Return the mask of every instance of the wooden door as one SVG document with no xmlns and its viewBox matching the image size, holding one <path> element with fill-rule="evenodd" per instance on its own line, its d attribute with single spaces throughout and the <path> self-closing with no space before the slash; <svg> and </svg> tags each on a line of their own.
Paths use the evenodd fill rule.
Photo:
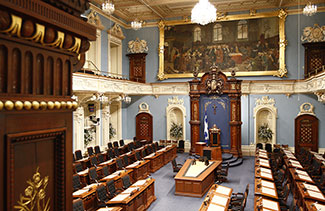
<svg viewBox="0 0 325 211">
<path fill-rule="evenodd" d="M 298 116 L 295 120 L 295 152 L 300 152 L 298 151 L 302 148 L 306 148 L 306 149 L 318 152 L 318 120 L 315 116 L 307 114 L 305 114 Z"/>
<path fill-rule="evenodd" d="M 153 128 L 152 119 L 153 119 L 151 114 L 142 112 L 144 113 L 141 113 L 137 114 L 136 119 L 136 136 L 137 140 L 141 140 L 143 139 L 152 141 L 153 139 Z"/>
</svg>

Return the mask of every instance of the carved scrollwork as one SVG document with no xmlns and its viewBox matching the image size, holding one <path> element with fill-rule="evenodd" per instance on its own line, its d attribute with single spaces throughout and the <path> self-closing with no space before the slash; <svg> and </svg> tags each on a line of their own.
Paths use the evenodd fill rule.
<svg viewBox="0 0 325 211">
<path fill-rule="evenodd" d="M 305 27 L 303 31 L 303 35 L 301 37 L 301 41 L 314 42 L 321 42 L 325 41 L 325 25 L 320 27 L 318 24 L 314 24 L 314 25 L 312 28 L 311 26 Z"/>
<path fill-rule="evenodd" d="M 132 40 L 128 42 L 128 47 L 127 51 L 130 53 L 143 53 L 148 52 L 148 48 L 147 43 L 145 40 L 141 40 L 138 38 L 135 39 L 137 40 Z"/>
<path fill-rule="evenodd" d="M 212 66 L 210 72 L 210 77 L 207 79 L 205 84 L 207 91 L 208 94 L 219 94 L 219 95 L 223 94 L 224 81 L 220 78 L 217 77 L 217 68 L 216 66 Z"/>
</svg>

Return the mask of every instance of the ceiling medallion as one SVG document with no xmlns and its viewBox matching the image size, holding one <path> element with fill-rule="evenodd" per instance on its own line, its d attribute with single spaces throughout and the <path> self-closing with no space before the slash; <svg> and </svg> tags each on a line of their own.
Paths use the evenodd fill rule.
<svg viewBox="0 0 325 211">
<path fill-rule="evenodd" d="M 115 7 L 113 3 L 108 0 L 104 0 L 106 1 L 102 4 L 102 10 L 109 15 L 110 15 L 115 11 Z"/>
<path fill-rule="evenodd" d="M 303 12 L 303 14 L 307 16 L 311 16 L 315 14 L 317 11 L 317 5 L 310 4 L 312 3 L 310 2 L 304 7 Z"/>
<path fill-rule="evenodd" d="M 217 15 L 216 13 L 217 9 L 207 0 L 199 0 L 199 1 L 194 7 L 192 10 L 191 15 L 191 22 L 203 25 L 205 25 L 209 23 L 214 22 L 216 21 Z"/>
</svg>

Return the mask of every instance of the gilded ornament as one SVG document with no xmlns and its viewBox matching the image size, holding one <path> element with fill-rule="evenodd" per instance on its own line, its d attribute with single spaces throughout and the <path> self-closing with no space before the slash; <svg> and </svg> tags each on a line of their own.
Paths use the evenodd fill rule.
<svg viewBox="0 0 325 211">
<path fill-rule="evenodd" d="M 36 24 L 36 29 L 34 35 L 31 37 L 26 38 L 26 39 L 31 40 L 33 40 L 35 42 L 40 42 L 42 44 L 44 43 L 45 27 L 46 26 L 36 23 L 35 26 Z"/>
<path fill-rule="evenodd" d="M 23 18 L 13 15 L 11 15 L 11 24 L 9 28 L 5 30 L 1 31 L 2 32 L 7 33 L 13 35 L 17 35 L 15 36 L 20 37 L 21 35 L 22 19 Z"/>
<path fill-rule="evenodd" d="M 54 108 L 54 103 L 51 101 L 50 100 L 47 104 L 47 108 L 51 110 Z"/>
<path fill-rule="evenodd" d="M 26 110 L 30 110 L 32 106 L 32 103 L 29 101 L 25 101 L 24 103 L 24 107 Z"/>
<path fill-rule="evenodd" d="M 78 105 L 79 104 L 75 101 L 71 103 L 73 104 L 72 105 L 73 109 L 77 109 Z"/>
<path fill-rule="evenodd" d="M 79 53 L 80 48 L 81 44 L 81 39 L 76 37 L 74 37 L 75 41 L 73 46 L 72 47 L 67 49 L 69 51 Z"/>
<path fill-rule="evenodd" d="M 42 175 L 38 172 L 39 168 L 38 166 L 36 172 L 33 176 L 32 179 L 27 180 L 26 182 L 28 186 L 24 191 L 24 195 L 20 194 L 19 200 L 17 202 L 18 205 L 14 205 L 14 209 L 17 209 L 21 211 L 30 211 L 34 210 L 41 211 L 49 211 L 50 209 L 50 199 L 49 197 L 46 201 L 46 191 L 45 191 L 47 187 L 49 179 L 49 175 L 42 179 L 41 176 Z"/>
<path fill-rule="evenodd" d="M 32 104 L 33 109 L 35 110 L 39 109 L 40 105 L 39 102 L 35 101 L 33 101 Z"/>
<path fill-rule="evenodd" d="M 40 108 L 44 110 L 47 108 L 47 103 L 43 101 L 41 101 L 40 104 Z"/>
<path fill-rule="evenodd" d="M 23 37 L 28 37 L 32 36 L 32 35 L 34 32 L 35 28 L 33 22 L 31 20 L 27 20 L 25 21 L 24 22 L 22 28 L 22 32 L 21 32 Z"/>
<path fill-rule="evenodd" d="M 11 101 L 6 101 L 5 104 L 5 108 L 8 110 L 12 110 L 14 107 L 14 103 Z"/>
<path fill-rule="evenodd" d="M 67 109 L 71 109 L 72 107 L 72 103 L 73 102 L 69 101 L 67 103 Z"/>
<path fill-rule="evenodd" d="M 0 101 L 0 110 L 2 110 L 4 105 L 2 101 Z"/>
<path fill-rule="evenodd" d="M 57 101 L 54 102 L 54 106 L 56 109 L 60 109 L 61 107 L 61 103 Z"/>
<path fill-rule="evenodd" d="M 64 109 L 66 108 L 67 104 L 66 102 L 62 101 L 61 104 L 61 108 Z"/>
<path fill-rule="evenodd" d="M 16 110 L 22 110 L 23 108 L 23 103 L 21 101 L 17 101 L 16 100 L 15 105 Z"/>
</svg>

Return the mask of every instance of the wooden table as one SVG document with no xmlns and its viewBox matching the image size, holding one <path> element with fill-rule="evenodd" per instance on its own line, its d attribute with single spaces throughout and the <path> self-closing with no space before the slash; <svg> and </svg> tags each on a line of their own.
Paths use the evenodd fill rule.
<svg viewBox="0 0 325 211">
<path fill-rule="evenodd" d="M 140 180 L 138 181 L 126 190 L 121 193 L 112 199 L 108 202 L 106 203 L 110 206 L 117 206 L 122 207 L 123 211 L 145 210 L 146 210 L 156 198 L 154 192 L 154 179 L 149 179 L 145 180 Z"/>
<path fill-rule="evenodd" d="M 174 178 L 175 180 L 175 195 L 179 195 L 195 197 L 202 197 L 208 190 L 214 182 L 215 178 L 215 171 L 218 166 L 221 165 L 221 161 L 216 161 L 212 160 L 210 166 L 206 168 L 203 165 L 200 161 L 196 161 L 196 166 L 191 167 L 192 165 L 193 159 L 188 159 Z M 198 171 L 196 176 L 189 176 L 189 172 L 190 168 L 195 170 L 196 167 Z"/>
<path fill-rule="evenodd" d="M 228 208 L 230 201 L 231 195 L 233 190 L 234 189 L 223 186 L 215 184 L 213 184 L 208 193 L 199 210 L 199 211 L 216 210 L 228 210 Z"/>
<path fill-rule="evenodd" d="M 254 211 L 258 211 L 259 210 L 258 208 L 263 211 L 281 211 L 279 202 L 273 200 L 260 196 L 255 196 L 254 201 Z"/>
<path fill-rule="evenodd" d="M 77 191 L 73 192 L 73 198 L 81 198 L 83 202 L 85 210 L 94 210 L 97 204 L 96 197 L 96 189 L 98 184 L 91 184 Z"/>
<path fill-rule="evenodd" d="M 278 199 L 278 197 L 276 187 L 274 183 L 269 181 L 256 178 L 255 179 L 255 195 L 262 195 L 260 196 L 268 197 L 274 199 Z"/>
<path fill-rule="evenodd" d="M 125 168 L 128 169 L 132 169 L 133 171 L 133 180 L 136 181 L 138 180 L 147 178 L 147 177 L 149 174 L 149 167 L 150 161 L 148 160 L 144 160 L 146 161 L 136 161 L 135 163 L 131 164 Z"/>
</svg>

